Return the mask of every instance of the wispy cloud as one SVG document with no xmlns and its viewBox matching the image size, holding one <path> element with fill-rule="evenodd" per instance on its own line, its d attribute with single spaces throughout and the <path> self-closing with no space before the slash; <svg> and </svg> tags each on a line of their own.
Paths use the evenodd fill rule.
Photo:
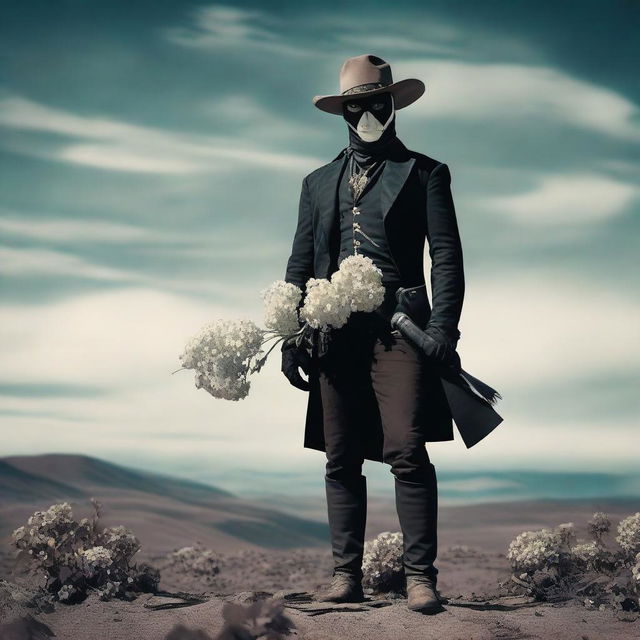
<svg viewBox="0 0 640 640">
<path fill-rule="evenodd" d="M 534 271 L 528 264 L 518 269 L 508 266 L 500 276 L 478 278 L 468 272 L 464 307 L 460 327 L 462 337 L 459 345 L 464 368 L 497 386 L 516 386 L 522 389 L 534 385 L 552 387 L 555 380 L 563 381 L 572 376 L 588 377 L 635 374 L 640 360 L 640 325 L 629 321 L 640 314 L 640 301 L 627 291 L 618 291 L 580 276 L 548 268 L 538 263 Z M 619 340 L 608 337 L 621 336 Z"/>
<path fill-rule="evenodd" d="M 364 51 L 373 53 L 387 50 L 401 53 L 410 52 L 414 55 L 418 53 L 435 57 L 446 56 L 455 56 L 461 52 L 457 45 L 440 43 L 432 41 L 426 35 L 419 39 L 414 38 L 400 34 L 368 33 L 342 33 L 335 38 L 344 46 L 353 47 L 358 46 Z M 380 28 L 378 22 L 375 28 Z"/>
<path fill-rule="evenodd" d="M 24 275 L 71 276 L 76 278 L 114 282 L 138 282 L 142 279 L 139 274 L 124 270 L 98 265 L 73 254 L 50 250 L 34 248 L 18 248 L 6 246 L 0 246 L 0 269 L 8 276 Z"/>
<path fill-rule="evenodd" d="M 160 273 L 154 272 L 150 274 L 142 269 L 123 269 L 102 264 L 67 251 L 28 247 L 13 247 L 0 245 L 0 269 L 6 278 L 33 277 L 55 279 L 58 287 L 64 289 L 64 283 L 71 281 L 86 281 L 112 285 L 145 286 L 162 291 L 172 291 L 194 295 L 220 296 L 225 299 L 234 298 L 241 299 L 249 293 L 236 285 L 232 286 L 218 278 L 164 276 Z"/>
<path fill-rule="evenodd" d="M 256 148 L 235 137 L 190 135 L 135 125 L 114 119 L 81 115 L 50 107 L 16 96 L 0 99 L 0 126 L 20 131 L 37 131 L 43 133 L 52 133 L 81 140 L 61 145 L 52 145 L 49 151 L 42 152 L 42 143 L 35 147 L 27 142 L 11 148 L 32 155 L 114 171 L 160 174 L 186 174 L 204 172 L 230 172 L 249 167 L 299 172 L 306 168 L 310 170 L 323 162 L 319 159 L 293 153 L 284 153 Z"/>
<path fill-rule="evenodd" d="M 640 188 L 634 184 L 612 179 L 602 175 L 582 173 L 542 176 L 534 188 L 523 193 L 510 195 L 500 195 L 479 200 L 489 209 L 497 210 L 517 222 L 528 226 L 560 226 L 565 225 L 582 226 L 607 220 L 616 216 L 625 211 L 640 195 Z"/>
<path fill-rule="evenodd" d="M 51 242 L 70 242 L 122 244 L 134 243 L 155 244 L 161 243 L 194 245 L 197 241 L 193 235 L 185 235 L 174 232 L 158 232 L 157 230 L 134 225 L 114 222 L 107 220 L 81 220 L 69 218 L 58 218 L 49 216 L 41 219 L 36 219 L 13 213 L 13 215 L 0 215 L 0 232 L 5 236 L 13 236 Z"/>
<path fill-rule="evenodd" d="M 578 127 L 629 141 L 640 141 L 640 111 L 634 103 L 612 90 L 574 77 L 557 68 L 511 64 L 476 64 L 455 61 L 406 59 L 398 61 L 395 73 L 400 77 L 417 77 L 426 83 L 426 94 L 406 110 L 407 118 L 435 117 L 484 121 L 521 122 L 524 127 L 533 122 Z"/>
<path fill-rule="evenodd" d="M 192 12 L 190 25 L 182 27 L 173 27 L 165 32 L 169 41 L 183 46 L 207 49 L 224 48 L 247 50 L 266 51 L 284 56 L 305 58 L 315 56 L 316 52 L 304 45 L 296 46 L 280 35 L 273 27 L 278 26 L 282 29 L 285 25 L 272 14 L 254 9 L 247 9 L 226 5 L 212 5 L 199 7 Z"/>
</svg>

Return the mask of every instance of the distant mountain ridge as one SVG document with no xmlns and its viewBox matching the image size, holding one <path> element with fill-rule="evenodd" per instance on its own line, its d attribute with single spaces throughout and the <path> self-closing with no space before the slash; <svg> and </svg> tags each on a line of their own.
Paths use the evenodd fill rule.
<svg viewBox="0 0 640 640">
<path fill-rule="evenodd" d="M 206 484 L 139 470 L 115 464 L 91 456 L 67 454 L 47 454 L 35 456 L 11 456 L 0 459 L 0 463 L 8 468 L 0 468 L 0 496 L 10 500 L 14 491 L 14 499 L 22 500 L 25 496 L 19 494 L 20 487 L 17 483 L 11 483 L 8 479 L 22 473 L 24 482 L 23 490 L 27 492 L 31 490 L 30 483 L 39 480 L 44 483 L 50 483 L 50 492 L 57 486 L 59 491 L 70 491 L 67 495 L 75 497 L 88 496 L 94 487 L 109 487 L 113 489 L 133 490 L 154 495 L 168 496 L 182 501 L 200 504 L 202 500 L 220 497 L 235 497 L 229 492 Z"/>
<path fill-rule="evenodd" d="M 256 501 L 240 498 L 229 492 L 206 484 L 130 468 L 85 455 L 61 454 L 47 454 L 31 456 L 12 456 L 0 458 L 0 535 L 5 536 L 23 523 L 34 511 L 47 509 L 52 503 L 69 501 L 76 512 L 90 509 L 90 498 L 96 497 L 103 506 L 105 526 L 120 524 L 130 527 L 144 543 L 145 548 L 156 552 L 200 542 L 221 550 L 236 550 L 242 548 L 285 548 L 326 545 L 328 541 L 328 529 L 325 523 L 290 515 Z"/>
</svg>

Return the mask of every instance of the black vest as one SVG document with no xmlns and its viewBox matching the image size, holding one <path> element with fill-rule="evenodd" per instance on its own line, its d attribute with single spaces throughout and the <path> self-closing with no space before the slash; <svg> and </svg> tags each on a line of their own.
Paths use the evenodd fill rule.
<svg viewBox="0 0 640 640">
<path fill-rule="evenodd" d="M 377 313 L 389 320 L 395 307 L 395 291 L 401 284 L 401 277 L 393 261 L 385 236 L 380 198 L 382 167 L 377 169 L 367 184 L 357 206 L 360 213 L 354 215 L 353 210 L 354 204 L 352 191 L 349 186 L 349 172 L 347 167 L 343 174 L 339 187 L 340 245 L 338 264 L 346 257 L 355 253 L 355 241 L 360 243 L 357 247 L 359 254 L 369 257 L 382 272 L 382 281 L 386 290 L 385 300 Z M 358 222 L 361 229 L 366 235 L 354 230 L 353 221 Z"/>
</svg>

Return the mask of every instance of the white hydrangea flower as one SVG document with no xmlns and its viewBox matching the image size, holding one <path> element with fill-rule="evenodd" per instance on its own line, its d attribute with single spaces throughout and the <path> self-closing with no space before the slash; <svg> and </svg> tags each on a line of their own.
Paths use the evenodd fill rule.
<svg viewBox="0 0 640 640">
<path fill-rule="evenodd" d="M 569 549 L 567 545 L 567 531 L 543 529 L 538 531 L 526 531 L 518 535 L 509 545 L 507 555 L 514 571 L 531 572 L 554 565 L 558 565 L 562 557 L 569 553 Z"/>
<path fill-rule="evenodd" d="M 74 522 L 71 505 L 67 502 L 51 505 L 47 511 L 36 511 L 28 520 L 28 524 L 36 528 L 50 528 L 57 525 L 65 524 L 69 524 Z M 31 535 L 34 535 L 35 531 L 31 530 Z"/>
<path fill-rule="evenodd" d="M 603 559 L 603 548 L 594 541 L 590 541 L 585 543 L 579 544 L 573 547 L 572 552 L 573 556 L 579 561 L 591 569 L 596 569 L 598 565 L 599 561 Z"/>
<path fill-rule="evenodd" d="M 103 546 L 97 546 L 81 551 L 83 568 L 90 574 L 94 573 L 98 568 L 107 568 L 111 566 L 113 562 L 113 558 L 111 552 Z"/>
<path fill-rule="evenodd" d="M 382 271 L 376 267 L 372 259 L 360 254 L 348 256 L 342 260 L 337 271 L 332 274 L 331 281 L 338 291 L 349 299 L 350 308 L 352 312 L 360 311 L 367 312 L 375 311 L 384 301 L 385 289 L 382 283 Z"/>
<path fill-rule="evenodd" d="M 264 301 L 265 307 L 265 327 L 282 335 L 288 335 L 300 330 L 297 312 L 297 306 L 301 299 L 303 293 L 301 288 L 293 284 L 280 279 L 261 291 L 261 295 Z"/>
<path fill-rule="evenodd" d="M 403 535 L 399 532 L 383 532 L 373 539 L 365 542 L 362 568 L 363 574 L 363 585 L 379 592 L 393 590 L 401 587 L 404 574 L 403 561 Z"/>
<path fill-rule="evenodd" d="M 382 273 L 367 256 L 355 255 L 344 259 L 330 280 L 311 278 L 307 281 L 304 305 L 297 311 L 304 291 L 299 287 L 280 279 L 261 291 L 265 306 L 265 321 L 267 329 L 261 329 L 249 320 L 218 320 L 205 326 L 189 341 L 179 358 L 183 368 L 195 370 L 195 388 L 203 388 L 215 397 L 238 401 L 247 396 L 251 385 L 246 376 L 260 370 L 274 346 L 282 339 L 286 340 L 295 335 L 302 336 L 309 327 L 324 330 L 343 326 L 353 311 L 373 311 L 383 302 L 385 291 L 381 278 Z M 266 354 L 261 350 L 263 343 L 274 338 L 278 338 Z M 300 319 L 308 326 L 300 328 Z"/>
<path fill-rule="evenodd" d="M 233 400 L 243 399 L 248 394 L 250 383 L 247 379 L 251 358 L 257 357 L 261 352 L 263 337 L 265 332 L 249 320 L 227 320 L 219 319 L 203 327 L 194 337 L 189 340 L 180 359 L 183 368 L 196 370 L 196 388 L 203 388 L 215 397 Z"/>
<path fill-rule="evenodd" d="M 370 258 L 358 254 L 349 256 L 341 262 L 337 271 L 332 274 L 330 280 L 312 278 L 307 281 L 305 303 L 300 312 L 300 317 L 314 328 L 323 328 L 328 326 L 339 328 L 345 324 L 353 311 L 371 312 L 378 308 L 383 302 L 385 290 L 382 280 L 382 271 L 378 269 Z"/>
<path fill-rule="evenodd" d="M 351 312 L 349 299 L 343 294 L 327 279 L 310 278 L 307 283 L 306 288 L 305 302 L 300 311 L 300 317 L 312 327 L 317 329 L 329 325 L 337 329 L 345 324 Z"/>
<path fill-rule="evenodd" d="M 617 528 L 618 535 L 615 539 L 626 553 L 633 554 L 640 552 L 640 511 L 625 518 L 620 522 Z"/>
</svg>

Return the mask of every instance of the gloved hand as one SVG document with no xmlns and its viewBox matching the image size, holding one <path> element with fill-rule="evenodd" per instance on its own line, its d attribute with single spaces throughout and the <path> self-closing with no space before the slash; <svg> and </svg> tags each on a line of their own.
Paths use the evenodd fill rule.
<svg viewBox="0 0 640 640">
<path fill-rule="evenodd" d="M 304 391 L 308 391 L 310 387 L 309 382 L 303 379 L 299 372 L 300 367 L 306 375 L 309 376 L 310 354 L 302 347 L 296 345 L 295 340 L 288 340 L 283 343 L 282 348 L 282 365 L 281 370 L 293 386 Z"/>
<path fill-rule="evenodd" d="M 461 369 L 461 361 L 456 349 L 458 338 L 453 338 L 448 335 L 441 329 L 435 325 L 427 325 L 423 332 L 432 343 L 429 355 L 442 364 L 452 369 L 455 373 L 459 373 Z"/>
</svg>

